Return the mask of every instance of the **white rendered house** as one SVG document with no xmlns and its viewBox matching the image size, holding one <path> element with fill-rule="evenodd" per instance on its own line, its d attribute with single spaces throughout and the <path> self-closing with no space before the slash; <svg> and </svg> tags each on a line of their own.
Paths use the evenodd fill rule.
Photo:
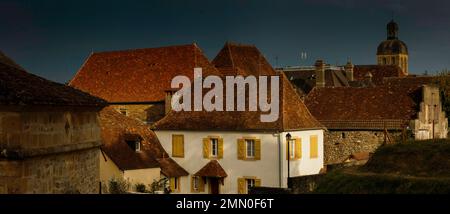
<svg viewBox="0 0 450 214">
<path fill-rule="evenodd" d="M 201 193 L 246 194 L 251 186 L 280 187 L 287 187 L 288 176 L 292 177 L 316 174 L 322 171 L 324 164 L 323 137 L 324 128 L 310 113 L 284 74 L 277 74 L 255 46 L 234 44 L 227 43 L 212 62 L 219 72 L 227 76 L 234 75 L 251 76 L 279 76 L 279 115 L 278 120 L 271 122 L 260 122 L 261 111 L 182 111 L 178 112 L 172 111 L 152 127 L 165 150 L 169 153 L 170 157 L 188 172 L 189 176 L 172 179 L 171 184 L 174 193 Z M 288 161 L 287 133 L 291 136 L 289 151 L 291 157 Z M 290 170 L 288 174 L 288 162 Z"/>
</svg>

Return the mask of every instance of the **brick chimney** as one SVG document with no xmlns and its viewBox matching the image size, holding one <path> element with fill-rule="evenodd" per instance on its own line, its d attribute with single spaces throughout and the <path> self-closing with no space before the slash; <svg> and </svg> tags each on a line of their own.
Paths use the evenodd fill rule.
<svg viewBox="0 0 450 214">
<path fill-rule="evenodd" d="M 347 76 L 348 81 L 353 81 L 354 79 L 353 70 L 354 72 L 354 65 L 351 63 L 350 59 L 344 67 L 345 71 L 346 78 Z"/>
<path fill-rule="evenodd" d="M 325 87 L 325 64 L 323 60 L 317 60 L 315 64 L 316 80 L 316 87 Z"/>
</svg>

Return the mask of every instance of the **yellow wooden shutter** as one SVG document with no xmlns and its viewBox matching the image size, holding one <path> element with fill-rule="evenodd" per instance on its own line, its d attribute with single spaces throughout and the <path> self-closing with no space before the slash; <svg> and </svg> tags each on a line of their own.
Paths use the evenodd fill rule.
<svg viewBox="0 0 450 214">
<path fill-rule="evenodd" d="M 261 140 L 259 139 L 255 139 L 255 160 L 261 160 Z"/>
<path fill-rule="evenodd" d="M 203 141 L 203 157 L 205 158 L 209 158 L 210 156 L 210 139 L 208 138 L 204 138 Z"/>
<path fill-rule="evenodd" d="M 223 138 L 218 138 L 218 159 L 222 159 L 223 157 L 223 151 L 224 153 L 223 148 L 224 150 L 223 143 Z"/>
<path fill-rule="evenodd" d="M 238 178 L 238 194 L 246 194 L 246 182 L 245 178 Z"/>
<path fill-rule="evenodd" d="M 174 178 L 170 178 L 169 181 L 170 190 L 173 192 L 175 191 L 175 179 Z"/>
<path fill-rule="evenodd" d="M 182 135 L 172 135 L 172 156 L 175 157 L 184 157 L 184 136 Z"/>
<path fill-rule="evenodd" d="M 245 143 L 244 139 L 238 139 L 238 159 L 241 160 L 245 160 L 246 155 L 244 154 L 246 153 L 245 148 Z"/>
<path fill-rule="evenodd" d="M 200 177 L 199 178 L 199 192 L 204 192 L 205 190 L 205 182 L 204 178 Z"/>
<path fill-rule="evenodd" d="M 302 157 L 302 145 L 301 138 L 296 138 L 295 141 L 295 158 L 297 159 L 301 159 Z"/>
<path fill-rule="evenodd" d="M 311 136 L 310 137 L 310 158 L 317 158 L 318 156 L 318 137 L 317 135 L 313 135 Z"/>
<path fill-rule="evenodd" d="M 255 179 L 255 185 L 256 187 L 260 187 L 261 185 L 261 179 Z"/>
</svg>

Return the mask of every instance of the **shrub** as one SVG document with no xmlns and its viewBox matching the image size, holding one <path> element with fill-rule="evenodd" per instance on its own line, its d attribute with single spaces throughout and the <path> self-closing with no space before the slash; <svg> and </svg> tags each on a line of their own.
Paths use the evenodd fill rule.
<svg viewBox="0 0 450 214">
<path fill-rule="evenodd" d="M 127 181 L 123 179 L 119 179 L 113 178 L 109 181 L 109 187 L 108 189 L 110 194 L 126 194 L 128 191 L 130 187 L 130 183 Z"/>
<path fill-rule="evenodd" d="M 146 185 L 142 183 L 138 183 L 136 184 L 135 185 L 135 191 L 141 193 L 145 193 L 147 192 L 146 187 Z"/>
</svg>

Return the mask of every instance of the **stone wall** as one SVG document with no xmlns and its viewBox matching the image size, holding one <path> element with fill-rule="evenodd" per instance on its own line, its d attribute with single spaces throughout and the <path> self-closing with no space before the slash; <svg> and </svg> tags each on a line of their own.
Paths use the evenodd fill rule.
<svg viewBox="0 0 450 214">
<path fill-rule="evenodd" d="M 69 147 L 75 147 L 81 144 L 90 144 L 101 141 L 100 134 L 100 128 L 98 124 L 96 111 L 86 112 L 82 111 L 78 112 L 64 111 L 51 111 L 47 112 L 0 112 L 0 148 L 8 148 L 8 150 L 19 150 L 28 152 L 24 155 L 34 155 L 29 153 L 34 151 L 46 153 L 45 149 Z"/>
<path fill-rule="evenodd" d="M 53 155 L 33 157 L 22 160 L 0 160 L 0 194 L 26 194 L 30 193 L 49 194 L 55 194 L 78 193 L 86 194 L 99 192 L 99 148 L 91 149 Z"/>
<path fill-rule="evenodd" d="M 325 164 L 330 164 L 339 163 L 345 161 L 351 155 L 355 153 L 364 152 L 374 152 L 379 146 L 383 144 L 384 140 L 384 135 L 383 131 L 359 131 L 337 130 L 330 130 L 324 133 L 325 138 L 324 143 L 325 160 Z M 401 137 L 401 132 L 391 132 L 390 130 L 389 134 L 393 140 L 399 140 Z"/>
<path fill-rule="evenodd" d="M 316 174 L 318 175 L 301 176 L 297 177 L 293 177 L 290 179 L 292 187 L 292 193 L 295 194 L 300 194 L 311 193 L 317 188 L 318 184 L 322 179 L 325 175 L 326 174 Z"/>
<path fill-rule="evenodd" d="M 126 112 L 126 115 L 130 117 L 141 121 L 148 124 L 152 124 L 163 118 L 165 115 L 165 106 L 163 102 L 162 103 L 154 104 L 132 104 L 114 105 L 110 105 L 119 112 L 123 113 Z"/>
<path fill-rule="evenodd" d="M 0 193 L 98 193 L 99 179 L 99 148 L 101 144 L 100 128 L 97 118 L 97 109 L 68 109 L 56 107 L 42 108 L 36 108 L 19 111 L 0 111 Z"/>
</svg>

